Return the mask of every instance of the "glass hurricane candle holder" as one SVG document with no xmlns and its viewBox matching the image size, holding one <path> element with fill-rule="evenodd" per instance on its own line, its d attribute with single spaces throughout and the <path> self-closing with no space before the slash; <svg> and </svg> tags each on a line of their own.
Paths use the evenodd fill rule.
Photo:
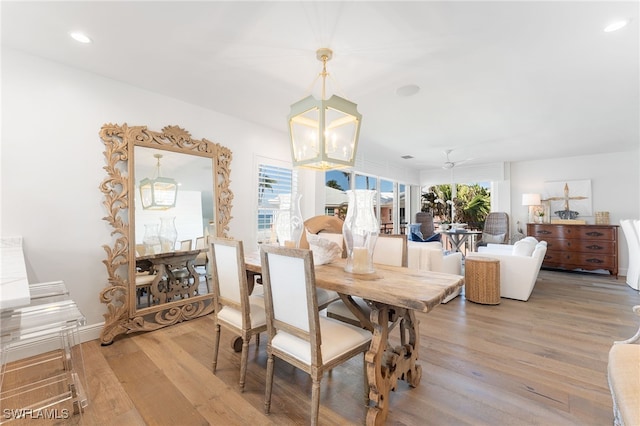
<svg viewBox="0 0 640 426">
<path fill-rule="evenodd" d="M 375 217 L 373 200 L 376 193 L 376 190 L 351 190 L 346 191 L 349 198 L 349 203 L 347 212 L 343 227 L 343 234 L 347 251 L 347 262 L 345 267 L 345 271 L 358 274 L 367 274 L 375 272 L 373 266 L 373 252 L 379 233 L 379 226 L 377 218 Z"/>
<path fill-rule="evenodd" d="M 276 232 L 279 245 L 287 247 L 299 248 L 300 241 L 304 227 L 303 221 L 300 208 L 300 202 L 302 194 L 283 194 L 278 196 L 280 203 L 279 209 L 276 216 Z"/>
</svg>

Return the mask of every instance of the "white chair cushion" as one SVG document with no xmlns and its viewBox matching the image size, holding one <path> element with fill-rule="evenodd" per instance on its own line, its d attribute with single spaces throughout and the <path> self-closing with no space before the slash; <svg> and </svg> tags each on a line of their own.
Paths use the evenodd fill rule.
<svg viewBox="0 0 640 426">
<path fill-rule="evenodd" d="M 249 297 L 250 309 L 250 318 L 251 322 L 250 327 L 255 328 L 266 324 L 266 314 L 264 306 L 264 297 L 261 295 L 253 295 Z M 218 319 L 227 323 L 240 329 L 242 328 L 242 312 L 229 306 L 223 306 L 221 310 L 218 313 Z"/>
<path fill-rule="evenodd" d="M 333 301 L 339 300 L 339 296 L 337 292 L 323 289 L 318 287 L 316 290 L 318 306 L 323 306 Z"/>
<path fill-rule="evenodd" d="M 321 349 L 322 355 L 322 362 L 327 363 L 348 351 L 366 342 L 371 340 L 372 334 L 368 331 L 330 318 L 320 317 L 319 321 L 322 339 Z M 272 347 L 277 350 L 289 354 L 300 361 L 308 365 L 311 365 L 311 351 L 309 342 L 282 331 L 278 331 L 271 341 Z"/>
<path fill-rule="evenodd" d="M 340 317 L 352 319 L 356 321 L 358 320 L 348 307 L 341 300 L 340 302 L 330 304 L 327 309 L 327 313 L 330 313 Z M 364 300 L 359 297 L 353 297 L 354 302 L 357 303 L 361 310 L 368 316 L 371 310 Z"/>
<path fill-rule="evenodd" d="M 536 243 L 529 240 L 524 239 L 516 242 L 513 246 L 512 254 L 518 256 L 531 256 L 535 248 Z"/>
</svg>

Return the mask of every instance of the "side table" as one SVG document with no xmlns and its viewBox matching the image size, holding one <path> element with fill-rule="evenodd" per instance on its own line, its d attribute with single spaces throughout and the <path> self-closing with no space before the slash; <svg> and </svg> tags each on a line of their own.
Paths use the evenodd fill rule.
<svg viewBox="0 0 640 426">
<path fill-rule="evenodd" d="M 485 304 L 500 304 L 500 265 L 498 259 L 486 257 L 465 258 L 465 295 L 466 299 L 476 303 Z"/>
</svg>

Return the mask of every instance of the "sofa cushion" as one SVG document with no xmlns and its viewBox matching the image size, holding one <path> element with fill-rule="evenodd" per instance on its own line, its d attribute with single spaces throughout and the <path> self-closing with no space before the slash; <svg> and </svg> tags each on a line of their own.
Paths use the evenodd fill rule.
<svg viewBox="0 0 640 426">
<path fill-rule="evenodd" d="M 494 234 L 483 233 L 481 238 L 483 243 L 487 244 L 490 243 L 495 243 L 500 244 L 498 243 L 503 243 L 504 241 L 505 234 L 498 234 L 494 235 Z"/>
<path fill-rule="evenodd" d="M 518 256 L 525 256 L 530 257 L 535 249 L 536 243 L 524 239 L 516 242 L 513 246 L 512 254 Z"/>
</svg>

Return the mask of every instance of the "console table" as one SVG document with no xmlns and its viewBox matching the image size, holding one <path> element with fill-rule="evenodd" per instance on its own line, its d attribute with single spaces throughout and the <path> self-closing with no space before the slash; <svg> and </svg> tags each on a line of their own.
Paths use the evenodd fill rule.
<svg viewBox="0 0 640 426">
<path fill-rule="evenodd" d="M 539 240 L 547 241 L 547 251 L 541 267 L 567 270 L 582 269 L 587 271 L 600 270 L 607 270 L 617 278 L 618 274 L 618 225 L 555 224 L 551 223 L 541 224 L 528 223 L 527 228 L 527 235 L 532 236 Z"/>
</svg>

